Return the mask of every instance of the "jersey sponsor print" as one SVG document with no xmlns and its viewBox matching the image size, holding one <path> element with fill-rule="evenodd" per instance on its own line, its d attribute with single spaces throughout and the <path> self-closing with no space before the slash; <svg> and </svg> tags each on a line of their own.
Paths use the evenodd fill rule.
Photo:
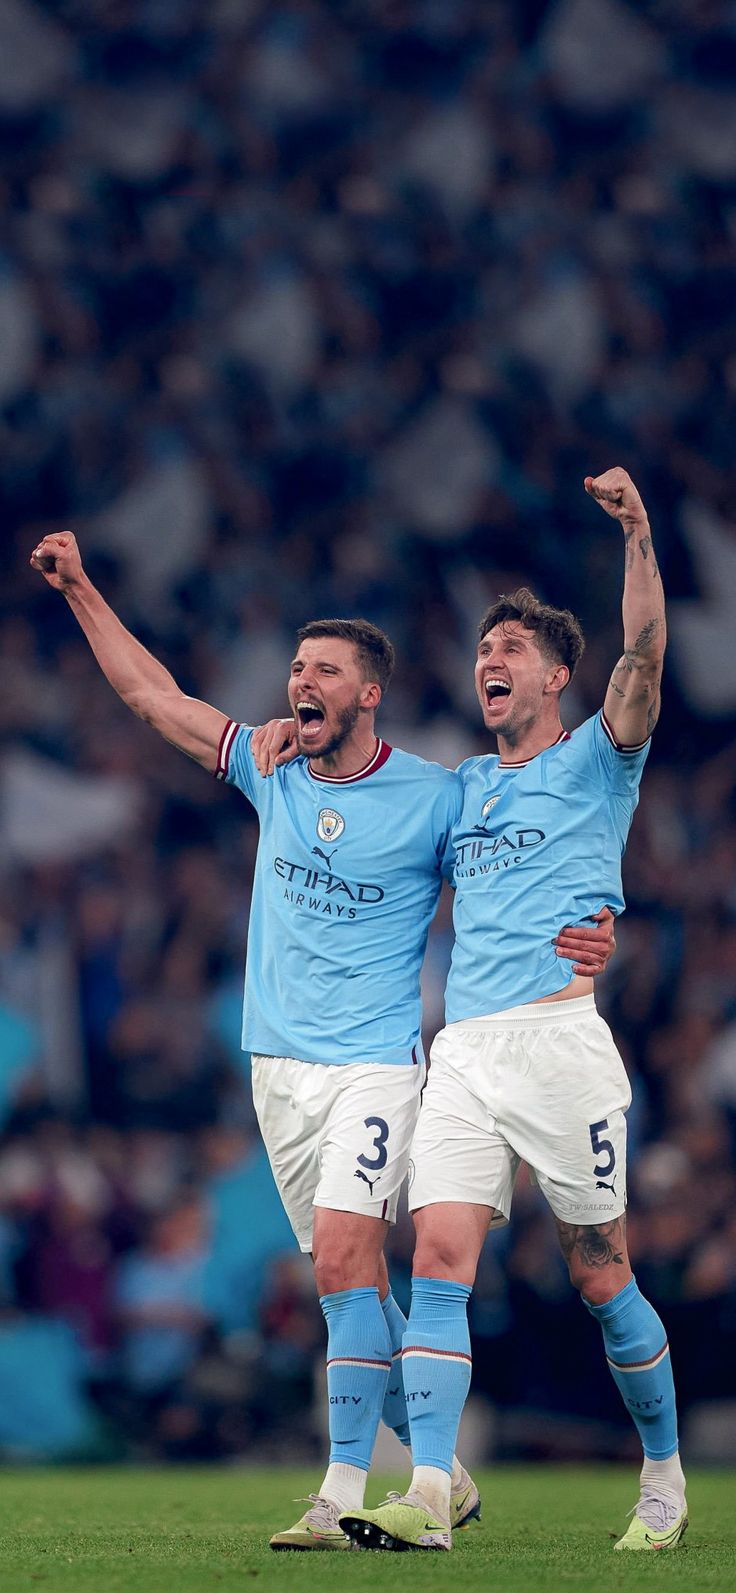
<svg viewBox="0 0 736 1593">
<path fill-rule="evenodd" d="M 601 713 L 570 733 L 563 731 L 555 744 L 526 762 L 504 764 L 497 755 L 470 758 L 458 768 L 463 786 L 462 814 L 453 831 L 455 904 L 454 913 L 455 942 L 446 996 L 446 1023 L 492 1014 L 561 990 L 571 979 L 571 963 L 557 956 L 552 940 L 563 924 L 583 923 L 607 903 L 616 913 L 623 910 L 621 859 L 637 802 L 639 785 L 650 743 L 628 749 L 620 748 Z"/>
<path fill-rule="evenodd" d="M 331 779 L 314 774 L 303 756 L 263 778 L 256 770 L 248 727 L 228 725 L 223 736 L 217 776 L 240 789 L 257 810 L 260 832 L 249 926 L 242 1044 L 254 1052 L 328 1063 L 377 1062 L 411 1065 L 422 1060 L 419 978 L 429 926 L 436 906 L 452 828 L 460 810 L 460 780 L 455 773 L 379 742 L 370 762 L 353 776 Z"/>
</svg>

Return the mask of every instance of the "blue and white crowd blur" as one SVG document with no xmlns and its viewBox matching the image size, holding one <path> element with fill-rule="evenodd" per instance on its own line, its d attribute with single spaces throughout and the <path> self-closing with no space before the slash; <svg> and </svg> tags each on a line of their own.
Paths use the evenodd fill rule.
<svg viewBox="0 0 736 1593">
<path fill-rule="evenodd" d="M 282 712 L 294 627 L 309 617 L 362 613 L 390 631 L 401 662 L 380 720 L 386 739 L 449 764 L 485 748 L 471 686 L 475 620 L 496 592 L 523 582 L 580 614 L 590 645 L 566 707 L 569 724 L 596 709 L 620 646 L 620 546 L 582 493 L 582 475 L 620 461 L 643 489 L 656 537 L 671 623 L 663 708 L 626 857 L 627 912 L 599 997 L 633 1076 L 630 1248 L 641 1287 L 667 1313 L 689 1456 L 732 1460 L 736 1387 L 736 674 L 733 403 L 736 22 L 726 0 L 350 0 L 152 0 L 8 1 L 0 17 L 0 482 L 4 551 L 0 606 L 0 1456 L 309 1457 L 319 1449 L 314 1384 L 323 1334 L 309 1267 L 293 1246 L 257 1137 L 237 1035 L 255 829 L 249 808 L 136 723 L 106 686 L 64 606 L 26 566 L 42 534 L 73 526 L 90 572 L 126 622 L 188 689 L 247 723 Z M 615 1393 L 598 1378 L 596 1333 L 572 1300 L 540 1198 L 525 1188 L 510 1231 L 488 1243 L 473 1303 L 476 1415 L 487 1455 L 630 1455 Z M 440 1026 L 451 926 L 445 899 L 432 934 L 424 978 L 426 1041 Z M 407 1300 L 411 1230 L 403 1218 L 390 1245 L 395 1292 Z"/>
</svg>

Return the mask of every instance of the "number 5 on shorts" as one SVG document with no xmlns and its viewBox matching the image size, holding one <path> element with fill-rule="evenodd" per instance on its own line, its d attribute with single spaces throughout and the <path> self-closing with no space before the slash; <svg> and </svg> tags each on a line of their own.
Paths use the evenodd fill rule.
<svg viewBox="0 0 736 1593">
<path fill-rule="evenodd" d="M 608 1128 L 608 1120 L 604 1119 L 599 1122 L 589 1125 L 589 1130 L 592 1149 L 596 1156 L 603 1154 L 607 1155 L 608 1159 L 605 1163 L 597 1163 L 593 1168 L 594 1175 L 599 1178 L 606 1177 L 612 1173 L 615 1166 L 616 1158 L 614 1147 L 611 1141 L 601 1137 L 601 1131 Z"/>
</svg>

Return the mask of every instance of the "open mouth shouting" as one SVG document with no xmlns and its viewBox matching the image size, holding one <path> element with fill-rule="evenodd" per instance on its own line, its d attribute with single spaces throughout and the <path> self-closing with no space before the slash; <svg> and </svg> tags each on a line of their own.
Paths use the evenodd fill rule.
<svg viewBox="0 0 736 1593">
<path fill-rule="evenodd" d="M 300 698 L 296 704 L 295 710 L 299 736 L 301 740 L 308 743 L 317 739 L 324 724 L 325 716 L 323 708 L 314 699 Z"/>
<path fill-rule="evenodd" d="M 497 703 L 505 703 L 511 695 L 511 685 L 500 676 L 491 675 L 484 680 L 484 691 L 486 703 L 491 706 Z"/>
</svg>

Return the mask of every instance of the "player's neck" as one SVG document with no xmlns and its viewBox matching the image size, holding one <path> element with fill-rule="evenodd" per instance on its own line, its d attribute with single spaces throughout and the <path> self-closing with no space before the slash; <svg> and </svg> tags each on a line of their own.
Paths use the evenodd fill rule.
<svg viewBox="0 0 736 1593">
<path fill-rule="evenodd" d="M 316 774 L 326 778 L 338 778 L 343 779 L 361 773 L 376 755 L 378 740 L 372 725 L 370 730 L 360 727 L 332 752 L 322 757 L 313 757 L 309 759 L 309 768 Z"/>
<path fill-rule="evenodd" d="M 553 719 L 540 720 L 524 729 L 517 737 L 507 738 L 499 734 L 497 740 L 500 761 L 505 764 L 527 762 L 557 742 L 564 733 L 560 718 L 557 714 Z"/>
</svg>

